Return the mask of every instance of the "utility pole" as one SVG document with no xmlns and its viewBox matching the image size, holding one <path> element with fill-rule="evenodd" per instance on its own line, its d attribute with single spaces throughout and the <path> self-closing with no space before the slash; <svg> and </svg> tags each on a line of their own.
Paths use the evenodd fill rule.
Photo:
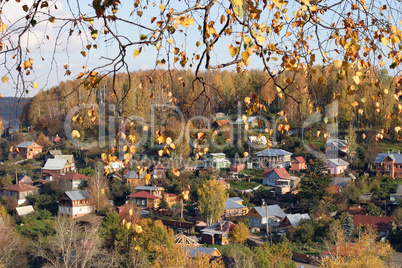
<svg viewBox="0 0 402 268">
<path fill-rule="evenodd" d="M 267 240 L 270 239 L 270 245 L 272 248 L 272 237 L 270 236 L 269 221 L 268 215 L 267 202 L 266 204 L 265 199 L 262 199 L 263 205 L 265 204 L 266 216 L 266 228 L 267 236 Z"/>
</svg>

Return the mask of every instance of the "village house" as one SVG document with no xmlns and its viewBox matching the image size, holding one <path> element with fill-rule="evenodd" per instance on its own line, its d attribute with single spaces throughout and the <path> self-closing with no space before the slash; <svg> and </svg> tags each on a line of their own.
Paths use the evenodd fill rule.
<svg viewBox="0 0 402 268">
<path fill-rule="evenodd" d="M 18 183 L 18 184 L 11 185 L 3 188 L 1 191 L 1 195 L 10 198 L 16 198 L 18 205 L 25 203 L 26 199 L 27 196 L 31 195 L 38 194 L 38 192 L 39 188 L 31 185 L 22 183 Z"/>
<path fill-rule="evenodd" d="M 54 159 L 56 155 L 62 155 L 62 154 L 61 150 L 48 150 L 48 151 L 45 156 L 45 160 L 50 159 L 48 158 Z"/>
<path fill-rule="evenodd" d="M 33 186 L 33 182 L 30 177 L 24 174 L 22 174 L 18 176 L 17 179 L 17 184 L 23 183 L 24 184 Z"/>
<path fill-rule="evenodd" d="M 149 183 L 150 175 L 143 171 L 144 172 L 139 173 L 139 171 L 128 171 L 126 174 L 127 185 L 135 186 L 148 185 Z"/>
<path fill-rule="evenodd" d="M 239 197 L 231 197 L 233 198 L 228 198 L 228 199 L 225 204 L 224 217 L 226 218 L 239 217 L 243 217 L 248 213 L 249 209 L 249 208 L 243 205 L 243 201 L 245 201 Z"/>
<path fill-rule="evenodd" d="M 85 185 L 85 183 L 89 178 L 89 177 L 84 175 L 77 172 L 70 172 L 65 175 L 61 176 L 57 178 L 57 181 L 65 186 L 67 190 L 72 191 L 77 190 Z"/>
<path fill-rule="evenodd" d="M 139 191 L 126 197 L 139 207 L 144 208 L 155 209 L 159 207 L 163 195 L 170 208 L 174 206 L 179 202 L 178 196 L 174 194 L 164 192 L 164 187 L 148 186 L 136 186 L 135 190 Z"/>
<path fill-rule="evenodd" d="M 230 243 L 228 235 L 231 230 L 236 226 L 233 222 L 224 220 L 220 220 L 220 221 L 208 227 L 201 230 L 202 236 L 202 241 L 205 243 L 209 244 L 213 244 L 226 245 Z"/>
<path fill-rule="evenodd" d="M 70 164 L 70 170 L 75 170 L 75 163 L 74 156 L 71 154 L 58 154 L 54 156 L 54 159 L 67 159 Z"/>
<path fill-rule="evenodd" d="M 42 169 L 42 177 L 50 181 L 64 175 L 70 171 L 71 171 L 71 166 L 68 160 L 66 159 L 48 159 Z"/>
<path fill-rule="evenodd" d="M 267 220 L 268 222 L 268 226 L 273 227 L 278 227 L 282 220 L 287 216 L 281 208 L 277 205 L 272 205 L 268 206 L 261 206 L 252 208 L 246 215 L 246 216 L 250 221 L 250 225 L 257 228 L 266 230 Z"/>
<path fill-rule="evenodd" d="M 161 196 L 157 196 L 149 193 L 150 192 L 144 191 L 140 191 L 133 194 L 128 195 L 127 198 L 129 200 L 135 204 L 138 206 L 136 207 L 143 208 L 154 209 L 159 207 L 160 203 Z"/>
<path fill-rule="evenodd" d="M 306 160 L 301 156 L 297 156 L 299 157 L 295 157 L 293 161 L 291 163 L 290 171 L 294 171 L 296 172 L 307 169 L 306 168 Z"/>
<path fill-rule="evenodd" d="M 264 125 L 264 121 L 260 120 L 258 116 L 249 116 L 248 118 L 247 116 L 246 123 L 248 124 L 250 129 L 255 128 L 261 127 L 259 125 L 259 121 L 263 121 L 262 122 Z M 244 122 L 242 117 L 238 117 L 235 122 L 236 123 L 244 123 Z"/>
<path fill-rule="evenodd" d="M 324 171 L 327 172 L 333 176 L 339 176 L 344 173 L 348 169 L 349 165 L 350 164 L 346 161 L 340 158 L 336 159 L 327 159 L 326 164 L 328 171 Z"/>
<path fill-rule="evenodd" d="M 90 200 L 90 192 L 87 190 L 81 190 L 79 191 L 68 191 L 64 193 L 59 197 L 58 202 L 58 214 L 64 217 L 73 218 L 77 218 L 92 213 L 94 210 L 93 206 Z"/>
<path fill-rule="evenodd" d="M 396 226 L 394 222 L 394 217 L 371 216 L 369 216 L 371 215 L 355 215 L 353 219 L 353 222 L 354 226 L 359 227 L 359 226 L 365 228 L 369 227 L 378 232 L 381 234 L 384 234 L 391 230 Z"/>
<path fill-rule="evenodd" d="M 162 180 L 166 179 L 166 170 L 167 168 L 160 163 L 158 163 L 153 169 L 153 173 L 152 175 L 153 179 L 158 180 Z"/>
<path fill-rule="evenodd" d="M 299 225 L 300 221 L 305 220 L 311 219 L 309 215 L 307 213 L 303 214 L 298 213 L 296 214 L 289 214 L 280 222 L 279 227 L 289 227 L 291 226 L 296 227 Z"/>
<path fill-rule="evenodd" d="M 217 257 L 221 256 L 221 254 L 217 248 L 203 247 L 197 247 L 189 250 L 188 255 L 193 258 L 198 256 L 204 254 L 210 257 Z"/>
<path fill-rule="evenodd" d="M 379 175 L 384 175 L 389 176 L 392 178 L 402 178 L 402 155 L 399 150 L 397 153 L 389 153 L 391 152 L 385 153 L 379 153 L 375 160 L 376 169 L 376 173 Z"/>
<path fill-rule="evenodd" d="M 267 142 L 268 142 L 266 137 L 261 135 L 260 137 L 256 136 L 249 136 L 247 139 L 246 143 L 245 143 L 248 148 L 253 149 L 259 149 L 266 148 L 267 146 Z"/>
<path fill-rule="evenodd" d="M 348 145 L 348 141 L 344 140 L 336 139 L 328 139 L 326 143 L 326 148 L 325 152 L 326 158 L 331 159 L 336 159 L 340 158 L 346 160 L 349 152 Z"/>
<path fill-rule="evenodd" d="M 212 153 L 207 155 L 207 159 L 204 162 L 204 166 L 205 168 L 222 169 L 229 169 L 231 162 L 225 158 L 227 156 L 223 153 Z"/>
<path fill-rule="evenodd" d="M 37 154 L 41 153 L 43 148 L 42 146 L 33 141 L 25 141 L 17 145 L 17 147 L 19 151 L 20 156 L 21 156 L 25 159 L 31 159 L 35 158 Z"/>
<path fill-rule="evenodd" d="M 299 183 L 300 182 L 300 178 L 294 176 L 290 176 L 290 174 L 284 168 L 281 168 L 277 169 L 268 169 L 264 172 L 263 177 L 263 183 L 266 185 L 275 187 L 275 191 L 280 195 L 286 194 L 291 192 Z"/>
<path fill-rule="evenodd" d="M 265 149 L 265 150 L 255 153 L 255 154 L 259 161 L 258 162 L 258 168 L 273 168 L 271 169 L 279 168 L 283 168 L 288 169 L 291 165 L 291 157 L 292 153 L 286 151 L 281 149 Z"/>
</svg>

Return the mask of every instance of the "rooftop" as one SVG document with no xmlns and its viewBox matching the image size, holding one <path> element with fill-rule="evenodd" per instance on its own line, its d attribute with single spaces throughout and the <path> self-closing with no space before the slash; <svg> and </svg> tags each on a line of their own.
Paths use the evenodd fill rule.
<svg viewBox="0 0 402 268">
<path fill-rule="evenodd" d="M 293 154 L 289 152 L 281 149 L 266 149 L 256 153 L 257 156 L 282 156 L 291 155 Z"/>
<path fill-rule="evenodd" d="M 66 159 L 48 159 L 45 164 L 43 168 L 41 169 L 50 170 L 60 170 L 64 168 L 68 160 Z"/>
<path fill-rule="evenodd" d="M 164 188 L 163 187 L 151 186 L 138 186 L 134 189 L 136 190 L 145 191 L 151 191 L 164 190 Z"/>
<path fill-rule="evenodd" d="M 37 187 L 22 183 L 18 184 L 16 184 L 8 186 L 3 188 L 3 190 L 14 192 L 25 192 L 39 190 L 39 188 Z"/>
<path fill-rule="evenodd" d="M 259 215 L 263 218 L 269 217 L 273 217 L 277 216 L 283 218 L 287 216 L 283 211 L 278 205 L 271 205 L 269 206 L 262 206 L 254 207 L 254 208 Z"/>
<path fill-rule="evenodd" d="M 88 180 L 89 178 L 89 177 L 84 175 L 77 172 L 69 172 L 71 173 L 67 173 L 67 174 L 62 176 L 57 179 L 59 179 L 72 180 L 70 181 L 77 180 Z"/>
<path fill-rule="evenodd" d="M 131 194 L 126 197 L 136 198 L 140 198 L 155 199 L 160 199 L 162 198 L 154 195 L 153 195 L 146 191 L 141 191 L 133 194 Z"/>
<path fill-rule="evenodd" d="M 42 146 L 41 146 L 35 142 L 33 141 L 25 141 L 16 146 L 19 148 L 27 148 L 31 146 L 32 147 L 38 147 L 42 148 Z"/>
<path fill-rule="evenodd" d="M 78 200 L 82 200 L 89 199 L 90 195 L 90 194 L 89 190 L 81 190 L 77 191 L 66 191 L 65 194 L 73 201 Z"/>
<path fill-rule="evenodd" d="M 398 164 L 402 164 L 402 154 L 398 153 L 379 153 L 374 162 L 376 163 L 380 163 L 384 162 L 384 157 L 385 159 L 388 155 L 389 156 Z"/>
<path fill-rule="evenodd" d="M 331 164 L 338 166 L 348 166 L 349 164 L 348 162 L 340 158 L 336 158 L 338 159 L 327 159 L 327 161 L 330 165 Z"/>
<path fill-rule="evenodd" d="M 276 169 L 268 169 L 264 172 L 263 177 L 267 177 L 271 172 L 275 172 L 281 179 L 282 177 L 282 179 L 291 177 L 289 173 L 287 172 L 285 168 L 280 168 Z"/>
</svg>

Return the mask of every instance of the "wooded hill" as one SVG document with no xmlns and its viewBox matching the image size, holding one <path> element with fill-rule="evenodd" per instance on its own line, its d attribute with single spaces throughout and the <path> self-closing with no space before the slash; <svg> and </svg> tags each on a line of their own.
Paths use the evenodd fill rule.
<svg viewBox="0 0 402 268">
<path fill-rule="evenodd" d="M 346 129 L 351 126 L 362 131 L 367 130 L 390 133 L 394 141 L 401 139 L 394 128 L 402 125 L 401 106 L 398 93 L 401 89 L 392 88 L 393 82 L 386 69 L 370 71 L 371 75 L 363 78 L 360 85 L 353 84 L 353 72 L 341 77 L 336 68 L 330 66 L 311 73 L 309 81 L 302 75 L 288 72 L 279 76 L 285 85 L 288 76 L 296 76 L 297 83 L 290 83 L 285 94 L 275 87 L 267 74 L 259 70 L 250 70 L 242 74 L 232 71 L 216 71 L 203 73 L 203 79 L 207 86 L 203 87 L 198 83 L 193 84 L 194 76 L 191 71 L 140 71 L 131 73 L 129 77 L 123 73 L 116 77 L 114 87 L 112 77 L 107 77 L 100 81 L 98 92 L 85 89 L 85 81 L 78 79 L 61 83 L 56 87 L 40 92 L 27 103 L 22 113 L 23 126 L 31 126 L 50 135 L 64 135 L 64 120 L 67 113 L 74 107 L 82 103 L 90 104 L 97 108 L 97 103 L 106 106 L 106 114 L 120 115 L 126 117 L 134 115 L 143 117 L 149 124 L 152 104 L 174 104 L 182 110 L 186 119 L 199 115 L 213 115 L 220 111 L 233 118 L 237 117 L 237 103 L 244 105 L 244 97 L 253 97 L 254 93 L 267 107 L 267 111 L 262 111 L 261 115 L 268 118 L 279 117 L 277 113 L 286 115 L 287 124 L 294 128 L 299 128 L 312 113 L 319 111 L 326 124 L 335 120 L 327 117 L 325 107 L 338 99 L 339 109 L 337 115 L 340 128 Z M 157 127 L 172 137 L 176 136 L 178 117 L 174 112 L 165 112 L 156 110 Z M 80 111 L 84 122 L 80 125 L 73 125 L 76 129 L 85 131 L 86 135 L 96 134 L 98 119 L 92 123 L 86 112 Z M 110 110 L 110 104 L 116 105 L 115 111 Z M 208 94 L 201 94 L 204 90 Z"/>
</svg>

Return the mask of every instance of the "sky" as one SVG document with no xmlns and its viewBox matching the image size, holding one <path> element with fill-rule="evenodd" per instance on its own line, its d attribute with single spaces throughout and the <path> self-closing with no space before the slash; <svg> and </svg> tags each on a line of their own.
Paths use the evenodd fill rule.
<svg viewBox="0 0 402 268">
<path fill-rule="evenodd" d="M 115 57 L 118 52 L 117 42 L 113 42 L 110 34 L 106 35 L 99 32 L 95 41 L 89 35 L 81 34 L 76 30 L 69 36 L 71 27 L 66 19 L 85 14 L 89 17 L 96 15 L 93 9 L 89 4 L 93 1 L 66 1 L 54 0 L 49 2 L 52 16 L 57 18 L 53 24 L 48 20 L 49 15 L 39 13 L 36 26 L 32 28 L 30 33 L 23 36 L 21 43 L 27 58 L 33 58 L 33 67 L 29 75 L 25 75 L 29 91 L 26 96 L 32 96 L 41 90 L 45 90 L 58 84 L 62 81 L 74 79 L 81 72 L 85 72 L 95 67 L 104 65 L 111 58 Z M 200 33 L 194 25 L 187 30 L 180 25 L 175 34 L 165 38 L 172 38 L 175 42 L 170 45 L 166 43 L 159 51 L 153 46 L 143 47 L 141 53 L 134 58 L 133 51 L 140 47 L 135 45 L 127 48 L 126 60 L 130 71 L 153 69 L 158 52 L 165 55 L 175 47 L 186 51 L 189 58 L 201 52 L 203 46 L 197 47 L 195 42 L 200 41 Z M 0 16 L 2 23 L 8 25 L 3 34 L 2 41 L 9 33 L 26 23 L 25 19 L 19 20 L 27 14 L 23 9 L 24 5 L 31 9 L 33 0 L 26 0 L 19 3 L 12 1 L 3 1 L 0 5 L 2 12 Z M 6 54 L 2 53 L 0 59 L 3 63 L 0 67 L 0 77 L 6 76 L 10 78 L 8 82 L 0 82 L 0 95 L 5 96 L 14 96 L 16 92 L 22 94 L 20 80 L 15 79 L 16 75 L 15 66 L 12 59 L 13 53 Z M 163 1 L 154 1 L 156 7 L 152 7 L 152 1 L 147 1 L 149 7 L 143 10 L 142 18 L 134 9 L 133 1 L 123 0 L 116 15 L 143 25 L 150 25 L 151 17 L 160 15 L 159 6 Z M 228 46 L 234 42 L 236 35 L 234 34 L 230 37 L 224 37 L 220 43 L 213 48 L 212 55 L 212 64 L 223 63 L 232 60 Z M 138 41 L 140 35 L 149 33 L 126 23 L 110 24 L 116 35 Z M 211 19 L 216 25 L 220 25 L 219 21 L 220 17 L 225 10 L 219 9 L 211 11 Z M 252 56 L 251 63 L 247 68 L 262 69 L 262 65 L 256 56 Z M 280 43 L 286 43 L 286 38 L 273 36 L 269 41 Z M 96 19 L 93 24 L 94 29 L 101 29 L 103 22 Z M 83 22 L 80 26 L 83 32 L 88 32 L 89 22 Z M 291 16 L 296 5 L 290 1 L 288 15 Z M 175 1 L 173 6 L 182 8 L 186 1 Z M 89 43 L 98 45 L 96 50 L 93 46 L 89 50 L 85 48 Z M 272 14 L 262 13 L 261 18 L 272 18 Z M 179 61 L 169 67 L 181 69 Z M 316 63 L 321 63 L 322 56 L 318 52 Z M 15 35 L 11 35 L 10 40 L 15 43 L 17 39 Z M 66 71 L 65 67 L 72 72 L 70 76 L 65 75 Z M 195 12 L 193 15 L 198 23 L 199 15 Z M 327 33 L 323 32 L 319 35 L 325 38 Z M 33 83 L 37 83 L 38 87 L 36 89 L 32 87 Z M 17 83 L 19 84 L 18 89 L 12 86 Z M 86 57 L 81 54 L 84 49 Z M 185 66 L 194 70 L 195 67 Z M 77 12 L 79 6 L 81 13 Z M 165 66 L 157 68 L 168 68 Z M 232 66 L 229 70 L 236 68 Z M 312 44 L 316 40 L 312 39 Z"/>
</svg>

